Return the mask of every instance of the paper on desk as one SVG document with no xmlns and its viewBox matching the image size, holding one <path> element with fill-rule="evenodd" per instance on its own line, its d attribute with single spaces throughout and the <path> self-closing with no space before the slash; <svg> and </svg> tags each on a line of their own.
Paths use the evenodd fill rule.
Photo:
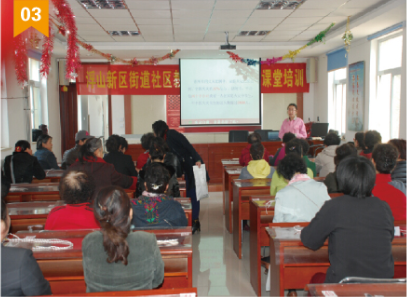
<svg viewBox="0 0 407 297">
<path fill-rule="evenodd" d="M 324 296 L 331 297 L 337 297 L 337 296 L 334 291 L 322 291 L 322 293 Z"/>
<path fill-rule="evenodd" d="M 287 228 L 280 228 L 276 227 L 274 229 L 276 236 L 277 239 L 286 239 L 299 240 L 300 238 L 300 232 L 296 231 L 293 227 Z"/>
<path fill-rule="evenodd" d="M 29 189 L 27 188 L 15 188 L 11 187 L 9 191 L 11 192 L 15 192 L 26 191 Z"/>
</svg>

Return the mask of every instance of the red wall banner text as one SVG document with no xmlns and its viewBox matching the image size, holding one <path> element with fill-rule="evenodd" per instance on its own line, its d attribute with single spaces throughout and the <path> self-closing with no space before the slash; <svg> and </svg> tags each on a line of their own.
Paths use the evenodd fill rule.
<svg viewBox="0 0 407 297">
<path fill-rule="evenodd" d="M 269 66 L 265 64 L 261 65 L 261 93 L 298 93 L 309 92 L 309 84 L 306 80 L 306 63 L 278 63 Z"/>
</svg>

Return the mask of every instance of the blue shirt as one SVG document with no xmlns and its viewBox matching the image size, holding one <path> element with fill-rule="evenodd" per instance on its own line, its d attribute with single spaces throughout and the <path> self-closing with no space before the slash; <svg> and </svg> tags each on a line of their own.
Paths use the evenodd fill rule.
<svg viewBox="0 0 407 297">
<path fill-rule="evenodd" d="M 57 161 L 55 156 L 53 152 L 45 148 L 40 148 L 35 152 L 34 156 L 37 157 L 38 160 L 40 164 L 44 170 L 51 169 L 60 169 L 58 165 L 57 166 Z"/>
</svg>

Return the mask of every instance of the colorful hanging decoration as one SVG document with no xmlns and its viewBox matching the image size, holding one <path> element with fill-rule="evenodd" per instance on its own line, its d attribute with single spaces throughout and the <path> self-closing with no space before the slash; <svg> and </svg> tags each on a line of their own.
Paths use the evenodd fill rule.
<svg viewBox="0 0 407 297">
<path fill-rule="evenodd" d="M 38 35 L 32 28 L 30 33 L 28 41 L 31 48 L 39 49 L 39 43 L 40 45 L 41 40 L 38 36 Z"/>
<path fill-rule="evenodd" d="M 53 49 L 54 44 L 53 41 L 52 28 L 53 27 L 49 26 L 49 38 L 44 35 L 43 40 L 41 63 L 40 71 L 41 75 L 46 79 L 48 75 L 50 70 L 51 60 L 51 56 Z"/>
<path fill-rule="evenodd" d="M 334 23 L 332 23 L 328 28 L 323 31 L 322 31 L 312 40 L 308 43 L 307 42 L 307 46 L 309 46 L 316 42 L 323 42 L 325 38 L 326 33 L 334 26 Z"/>
<path fill-rule="evenodd" d="M 350 23 L 350 16 L 348 16 L 346 28 L 346 30 L 342 38 L 344 42 L 347 53 L 349 53 L 351 44 L 352 39 L 353 41 L 353 36 L 352 32 L 351 32 L 349 27 Z"/>
<path fill-rule="evenodd" d="M 15 70 L 17 78 L 18 84 L 19 84 L 24 87 L 28 83 L 27 66 L 28 59 L 27 54 L 27 45 L 26 40 L 23 33 L 15 37 L 13 41 L 14 45 L 14 50 Z"/>
<path fill-rule="evenodd" d="M 75 78 L 77 70 L 80 66 L 80 61 L 79 48 L 77 44 L 77 29 L 75 21 L 75 17 L 71 9 L 69 4 L 64 0 L 51 0 L 56 9 L 55 13 L 60 22 L 64 24 L 64 27 L 59 29 L 62 35 L 63 30 L 66 30 L 64 35 L 68 35 L 67 40 L 67 47 L 68 47 L 66 59 L 66 78 L 68 79 Z"/>
</svg>

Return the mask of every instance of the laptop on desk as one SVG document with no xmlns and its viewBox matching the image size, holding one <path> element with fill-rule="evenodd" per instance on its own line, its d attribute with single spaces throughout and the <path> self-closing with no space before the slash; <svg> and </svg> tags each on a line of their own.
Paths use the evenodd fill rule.
<svg viewBox="0 0 407 297">
<path fill-rule="evenodd" d="M 328 129 L 329 123 L 313 123 L 311 127 L 311 137 L 319 137 L 323 138 L 327 135 L 328 131 Z"/>
<path fill-rule="evenodd" d="M 276 141 L 280 140 L 279 137 L 279 131 L 270 131 L 266 134 L 268 134 L 267 137 L 269 141 Z"/>
</svg>

